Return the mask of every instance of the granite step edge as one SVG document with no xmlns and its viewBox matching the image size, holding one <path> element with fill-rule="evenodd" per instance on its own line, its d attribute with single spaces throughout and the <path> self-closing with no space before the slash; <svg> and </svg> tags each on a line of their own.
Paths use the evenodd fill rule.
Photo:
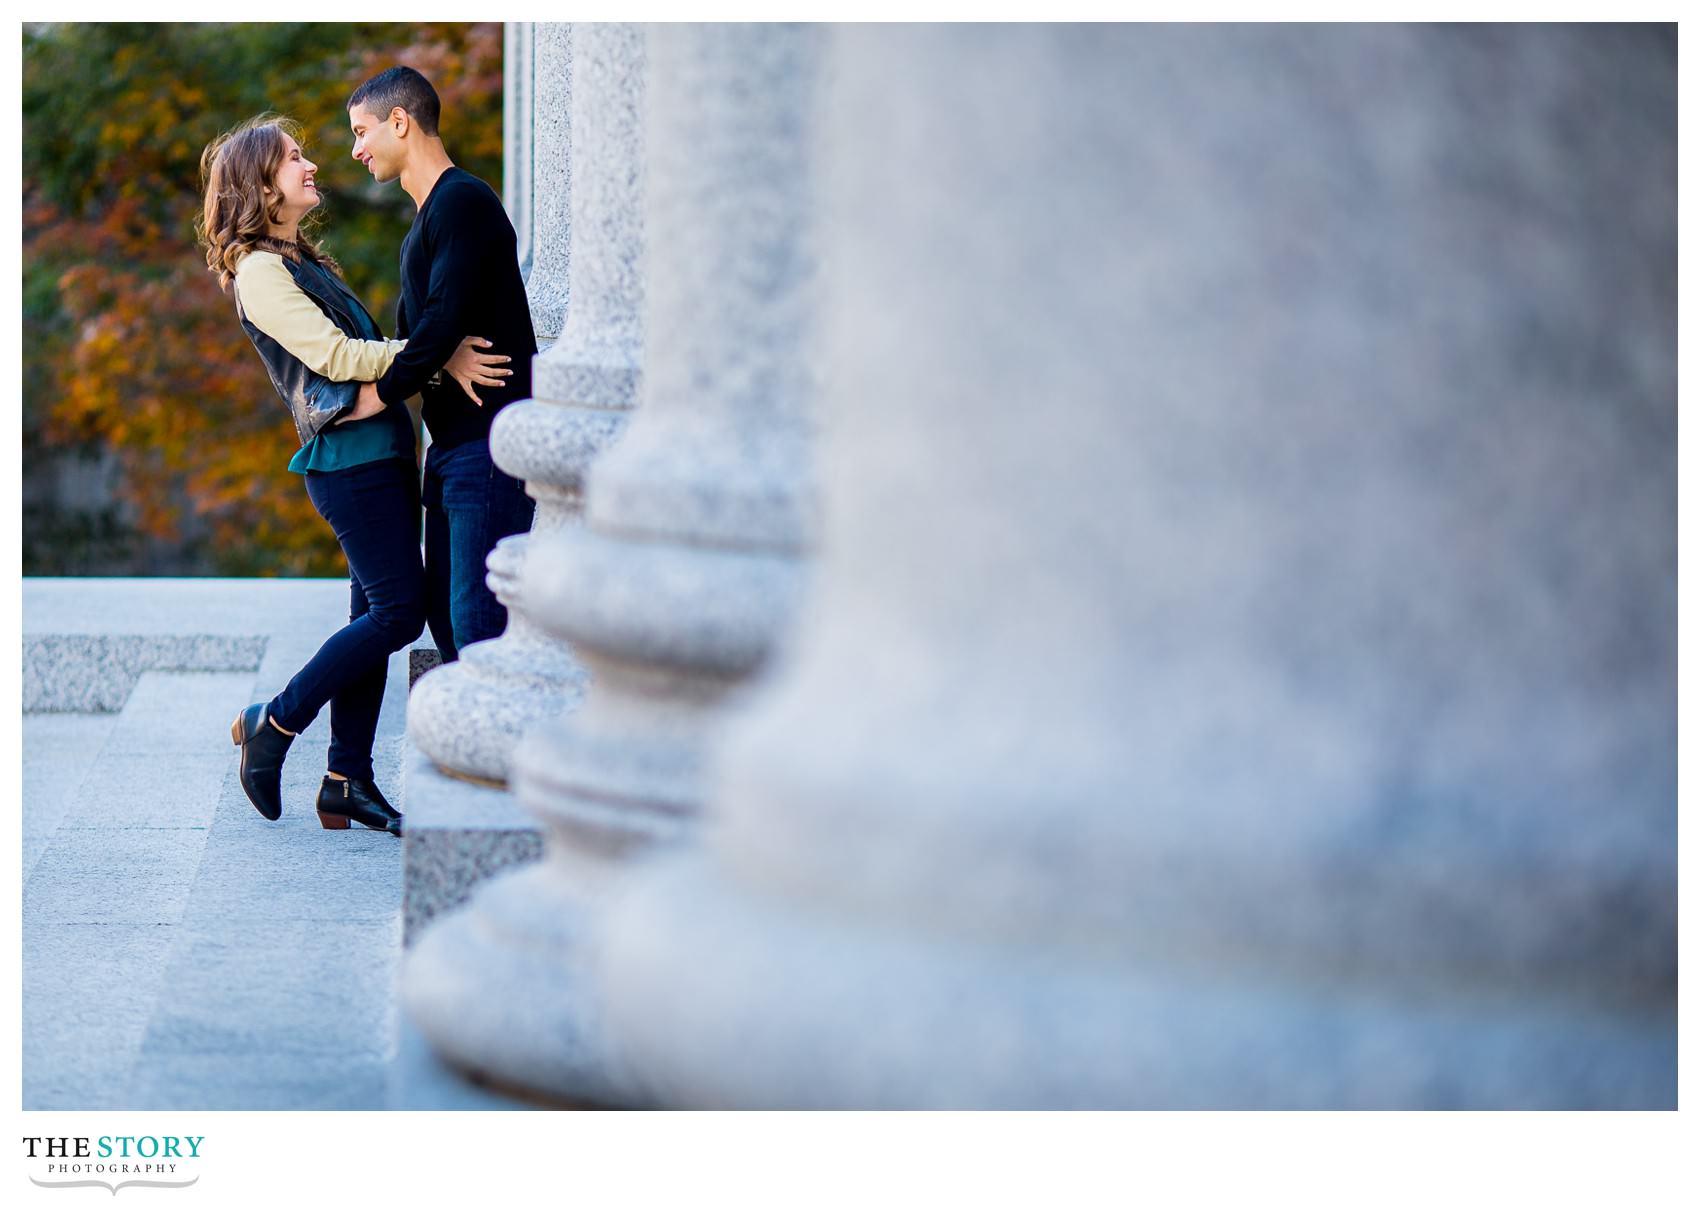
<svg viewBox="0 0 1700 1212">
<path fill-rule="evenodd" d="M 506 790 L 451 777 L 443 772 L 409 741 L 403 744 L 401 785 L 397 802 L 406 817 L 403 840 L 403 946 L 411 946 L 430 921 L 466 902 L 479 884 L 501 872 L 539 860 L 545 844 L 541 825 Z"/>
</svg>

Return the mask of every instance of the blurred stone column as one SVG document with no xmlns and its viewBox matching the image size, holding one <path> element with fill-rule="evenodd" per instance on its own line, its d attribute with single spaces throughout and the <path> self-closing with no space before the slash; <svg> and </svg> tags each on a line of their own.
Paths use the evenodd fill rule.
<svg viewBox="0 0 1700 1212">
<path fill-rule="evenodd" d="M 508 22 L 504 23 L 503 76 L 503 162 L 502 201 L 516 231 L 517 254 L 522 276 L 529 281 L 534 259 L 533 229 L 535 81 L 536 22 Z M 554 67 L 555 71 L 565 69 L 570 90 L 570 61 Z M 559 324 L 548 334 L 552 338 L 559 333 Z"/>
<path fill-rule="evenodd" d="M 821 556 L 790 664 L 718 753 L 704 844 L 633 871 L 597 946 L 612 1042 L 636 1079 L 669 1105 L 727 1107 L 1672 1107 L 1675 1101 L 1675 32 L 1651 27 L 953 27 L 845 28 L 822 132 L 825 306 Z"/>
<path fill-rule="evenodd" d="M 608 153 L 609 141 L 597 138 L 595 131 L 619 123 L 618 114 L 575 113 L 577 71 L 594 69 L 594 65 L 575 62 L 586 36 L 570 23 L 512 23 L 525 33 L 515 35 L 516 51 L 530 56 L 531 67 L 524 91 L 530 102 L 529 120 L 507 136 L 503 169 L 528 191 L 527 226 L 521 233 L 521 258 L 540 355 L 548 353 L 568 325 L 568 298 L 592 285 L 572 281 L 572 262 L 578 240 L 600 238 L 623 246 L 635 242 L 630 233 L 579 227 L 589 200 L 578 196 L 574 188 L 577 162 L 582 154 Z M 618 161 L 585 171 L 618 178 Z M 546 398 L 537 380 L 541 368 L 534 364 L 534 391 Z M 579 131 L 580 120 L 588 120 L 592 131 Z M 515 67 L 524 72 L 524 61 Z"/>
<path fill-rule="evenodd" d="M 540 24 L 509 40 L 531 50 L 533 69 L 515 82 L 530 81 L 530 134 L 511 139 L 508 154 L 521 158 L 514 177 L 533 181 L 529 229 L 531 273 L 526 284 L 541 352 L 533 362 L 533 399 L 513 403 L 496 416 L 490 438 L 493 461 L 523 481 L 538 505 L 531 532 L 502 540 L 488 558 L 488 583 L 510 613 L 502 636 L 466 647 L 459 661 L 420 678 L 409 700 L 409 735 L 418 750 L 407 767 L 404 936 L 411 945 L 431 917 L 464 901 L 472 885 L 498 871 L 539 857 L 543 838 L 535 820 L 504 790 L 512 750 L 526 726 L 574 709 L 582 696 L 587 675 L 565 640 L 540 629 L 521 575 L 539 543 L 582 524 L 582 480 L 593 458 L 616 439 L 636 398 L 642 367 L 642 32 L 631 26 Z"/>
<path fill-rule="evenodd" d="M 629 853 L 689 834 L 701 801 L 701 762 L 735 695 L 764 663 L 792 609 L 809 515 L 806 406 L 810 397 L 811 196 L 807 171 L 818 29 L 781 26 L 664 26 L 649 31 L 646 251 L 649 349 L 643 403 L 628 434 L 591 473 L 585 526 L 540 539 L 523 575 L 523 594 L 544 627 L 571 641 L 595 678 L 582 709 L 529 732 L 513 758 L 513 789 L 548 832 L 545 861 L 482 886 L 466 910 L 435 926 L 412 955 L 404 990 L 406 1006 L 439 1050 L 464 1068 L 555 1098 L 629 1101 L 603 1049 L 599 991 L 584 978 L 585 931 Z"/>
<path fill-rule="evenodd" d="M 439 767 L 451 773 L 501 783 L 508 779 L 510 754 L 526 726 L 571 710 L 583 694 L 585 674 L 566 642 L 539 629 L 524 591 L 522 571 L 536 545 L 580 522 L 582 477 L 593 459 L 616 438 L 635 399 L 642 355 L 640 90 L 642 34 L 631 25 L 537 25 L 533 34 L 535 69 L 533 243 L 533 271 L 528 286 L 541 341 L 560 335 L 534 362 L 533 398 L 505 407 L 491 426 L 492 459 L 505 471 L 521 479 L 539 506 L 531 532 L 503 539 L 488 558 L 488 584 L 510 613 L 502 636 L 466 647 L 459 660 L 419 679 L 409 701 L 409 736 Z M 550 327 L 565 315 L 565 330 Z"/>
</svg>

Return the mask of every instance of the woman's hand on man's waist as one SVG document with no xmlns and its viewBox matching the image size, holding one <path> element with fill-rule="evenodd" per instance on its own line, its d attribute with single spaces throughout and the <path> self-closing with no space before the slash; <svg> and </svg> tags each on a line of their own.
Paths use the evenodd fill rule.
<svg viewBox="0 0 1700 1212">
<path fill-rule="evenodd" d="M 351 410 L 335 420 L 333 424 L 340 425 L 347 422 L 362 420 L 378 414 L 385 409 L 386 403 L 379 397 L 374 382 L 361 382 L 355 407 Z"/>
</svg>

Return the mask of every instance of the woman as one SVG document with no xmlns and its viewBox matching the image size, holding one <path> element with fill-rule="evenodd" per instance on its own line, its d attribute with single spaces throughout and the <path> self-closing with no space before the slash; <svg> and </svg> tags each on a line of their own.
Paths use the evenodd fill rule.
<svg viewBox="0 0 1700 1212">
<path fill-rule="evenodd" d="M 372 386 L 405 342 L 387 341 L 326 254 L 300 230 L 301 220 L 320 203 L 315 166 L 301 153 L 295 122 L 263 114 L 210 143 L 201 157 L 205 207 L 197 230 L 222 290 L 233 287 L 237 315 L 294 418 L 301 445 L 288 467 L 304 476 L 308 496 L 338 537 L 351 573 L 350 623 L 331 636 L 275 699 L 247 707 L 232 724 L 232 741 L 241 749 L 240 782 L 253 805 L 270 821 L 281 817 L 281 764 L 293 739 L 330 703 L 332 740 L 316 808 L 323 828 L 347 829 L 351 821 L 399 835 L 402 819 L 374 783 L 371 753 L 390 655 L 415 641 L 425 624 L 424 578 L 419 547 L 420 502 L 414 431 L 405 409 L 387 409 Z M 471 394 L 471 385 L 497 386 L 510 371 L 495 366 L 508 358 L 478 353 L 479 338 L 467 337 L 445 369 Z"/>
</svg>

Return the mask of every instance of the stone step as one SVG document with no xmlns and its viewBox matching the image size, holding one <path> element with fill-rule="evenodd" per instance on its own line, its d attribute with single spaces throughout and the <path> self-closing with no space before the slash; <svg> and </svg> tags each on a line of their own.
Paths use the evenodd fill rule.
<svg viewBox="0 0 1700 1212">
<path fill-rule="evenodd" d="M 227 739 L 219 750 L 233 702 L 249 692 L 253 674 L 144 672 L 121 712 L 110 716 L 25 716 L 26 868 L 23 903 L 24 1106 L 34 1109 L 100 1108 L 129 1106 L 129 1076 L 166 977 L 164 966 L 186 907 L 232 752 Z"/>
<path fill-rule="evenodd" d="M 23 789 L 21 829 L 22 837 L 23 880 L 27 883 L 29 875 L 54 834 L 74 794 L 88 776 L 119 716 L 111 712 L 25 714 L 22 721 Z"/>
<path fill-rule="evenodd" d="M 326 831 L 312 809 L 324 773 L 330 721 L 328 709 L 293 744 L 283 770 L 284 815 L 272 823 L 257 815 L 236 782 L 234 748 L 206 846 L 166 970 L 166 980 L 140 1049 L 132 1084 L 132 1105 L 140 1108 L 207 1109 L 383 1109 L 395 1050 L 393 984 L 399 948 L 401 884 L 400 842 L 387 834 L 361 829 Z M 392 657 L 373 761 L 379 786 L 397 787 L 406 688 L 404 653 Z M 334 619 L 315 634 L 272 645 L 253 696 L 275 691 L 334 626 Z"/>
<path fill-rule="evenodd" d="M 463 1081 L 399 1024 L 394 984 L 401 950 L 404 844 L 380 832 L 322 830 L 312 810 L 330 731 L 328 710 L 294 744 L 284 768 L 285 817 L 273 824 L 257 815 L 238 786 L 228 723 L 242 706 L 275 693 L 347 616 L 346 581 L 25 579 L 24 651 L 34 682 L 24 723 L 24 1105 L 29 1108 L 314 1109 L 514 1109 L 530 1106 Z M 542 852 L 536 824 L 503 794 L 422 770 L 403 780 L 402 764 L 425 761 L 405 745 L 405 702 L 412 673 L 426 645 L 393 657 L 374 757 L 378 781 L 408 813 L 418 920 L 462 900 L 473 882 Z"/>
<path fill-rule="evenodd" d="M 253 671 L 260 667 L 270 637 L 307 627 L 315 631 L 327 621 L 333 627 L 347 616 L 348 582 L 319 579 L 135 578 L 25 578 L 23 584 L 23 705 L 26 712 L 120 711 L 141 674 L 147 671 Z"/>
<path fill-rule="evenodd" d="M 544 839 L 538 821 L 506 790 L 446 775 L 408 740 L 403 747 L 401 806 L 407 819 L 404 836 L 403 944 L 409 947 L 433 918 L 467 901 L 476 885 L 502 871 L 541 859 Z"/>
<path fill-rule="evenodd" d="M 412 645 L 408 653 L 408 679 L 409 689 L 421 676 L 442 665 L 441 654 L 427 633 Z"/>
<path fill-rule="evenodd" d="M 23 652 L 23 707 L 26 712 L 116 712 L 124 706 L 141 675 L 147 671 L 224 671 L 257 669 L 265 646 L 264 636 L 188 635 L 184 636 L 47 634 L 25 637 Z"/>
</svg>

